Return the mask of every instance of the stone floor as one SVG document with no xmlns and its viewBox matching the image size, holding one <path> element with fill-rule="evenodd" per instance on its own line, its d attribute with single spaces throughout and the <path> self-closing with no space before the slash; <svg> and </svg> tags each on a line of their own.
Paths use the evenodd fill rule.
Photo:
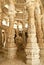
<svg viewBox="0 0 44 65">
<path fill-rule="evenodd" d="M 4 49 L 0 50 L 0 65 L 28 65 L 19 59 L 16 59 L 18 58 L 14 55 L 15 51 L 14 53 L 15 50 L 13 49 L 9 49 L 9 51 L 5 50 L 7 49 Z M 14 58 L 13 59 L 13 57 L 14 57 Z"/>
<path fill-rule="evenodd" d="M 28 65 L 30 64 L 25 64 L 23 61 L 19 60 L 16 58 L 12 59 L 14 58 L 9 58 L 5 57 L 7 56 L 4 52 L 0 51 L 0 65 Z M 44 65 L 44 56 L 40 56 L 40 64 L 38 65 Z M 35 65 L 37 65 L 36 62 Z M 31 65 L 32 65 L 32 64 L 31 63 Z"/>
<path fill-rule="evenodd" d="M 10 59 L 6 57 L 3 56 L 3 54 L 0 54 L 0 65 L 26 65 L 26 64 L 19 60 L 15 58 L 14 59 Z"/>
</svg>

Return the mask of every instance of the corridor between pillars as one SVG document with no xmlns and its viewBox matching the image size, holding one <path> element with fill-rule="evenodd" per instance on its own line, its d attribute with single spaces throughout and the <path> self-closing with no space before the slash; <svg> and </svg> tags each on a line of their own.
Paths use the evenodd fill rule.
<svg viewBox="0 0 44 65">
<path fill-rule="evenodd" d="M 27 57 L 27 64 L 30 65 L 28 64 L 33 65 L 40 65 L 39 53 L 40 51 L 37 41 L 36 34 L 35 22 L 34 15 L 34 10 L 35 6 L 34 8 L 35 4 L 34 2 L 31 2 L 33 4 L 29 4 L 31 3 L 29 2 L 27 6 L 28 6 L 29 14 L 29 27 L 30 27 L 28 31 L 28 41 L 26 49 Z"/>
</svg>

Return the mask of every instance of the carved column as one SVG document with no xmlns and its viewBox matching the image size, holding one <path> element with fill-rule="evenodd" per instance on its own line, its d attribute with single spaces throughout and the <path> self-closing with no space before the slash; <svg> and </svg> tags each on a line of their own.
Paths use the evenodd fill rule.
<svg viewBox="0 0 44 65">
<path fill-rule="evenodd" d="M 41 25 L 42 21 L 41 20 L 41 14 L 40 3 L 36 2 L 36 8 L 35 12 L 36 20 L 36 27 L 37 37 L 38 43 L 40 50 L 40 59 L 43 59 L 44 51 L 44 47 L 43 43 L 44 45 L 43 40 L 43 33 Z"/>
<path fill-rule="evenodd" d="M 27 63 L 33 65 L 39 65 L 40 62 L 39 57 L 39 50 L 40 52 L 39 47 L 37 43 L 36 32 L 35 24 L 34 15 L 34 9 L 35 7 L 34 2 L 29 3 L 31 2 L 28 3 L 29 16 L 29 24 L 28 37 L 28 41 L 26 49 L 27 57 Z"/>
<path fill-rule="evenodd" d="M 16 47 L 14 41 L 14 27 L 13 29 L 14 22 L 15 12 L 15 8 L 13 0 L 10 0 L 9 13 L 9 19 L 10 25 L 8 31 L 8 40 L 6 44 L 6 48 L 8 48 L 8 57 L 10 58 L 14 58 L 15 54 L 15 51 Z"/>
</svg>

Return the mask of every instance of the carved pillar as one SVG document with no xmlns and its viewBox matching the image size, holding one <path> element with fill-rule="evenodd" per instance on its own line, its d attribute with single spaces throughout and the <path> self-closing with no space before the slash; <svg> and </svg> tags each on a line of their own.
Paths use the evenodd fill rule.
<svg viewBox="0 0 44 65">
<path fill-rule="evenodd" d="M 37 1 L 36 6 L 35 12 L 36 20 L 36 29 L 37 35 L 39 46 L 40 47 L 44 46 L 43 45 L 43 33 L 41 27 L 41 12 L 39 4 L 40 5 Z M 42 42 L 42 46 L 41 44 Z"/>
<path fill-rule="evenodd" d="M 8 48 L 8 57 L 10 58 L 14 58 L 15 52 L 16 47 L 14 41 L 14 27 L 13 29 L 14 21 L 15 13 L 15 9 L 13 0 L 10 0 L 9 13 L 9 19 L 10 25 L 8 31 L 8 40 L 6 44 L 6 48 Z"/>
<path fill-rule="evenodd" d="M 43 33 L 41 25 L 42 21 L 41 20 L 41 14 L 40 3 L 36 2 L 36 8 L 35 12 L 36 20 L 36 27 L 37 37 L 38 43 L 40 50 L 40 59 L 43 59 L 44 51 L 44 47 L 43 43 L 44 45 L 43 40 Z"/>
<path fill-rule="evenodd" d="M 34 5 L 35 7 L 34 2 L 32 4 L 32 1 L 30 5 L 30 1 L 28 5 L 29 15 L 29 24 L 28 37 L 28 41 L 26 49 L 27 57 L 27 63 L 33 65 L 39 65 L 40 62 L 39 57 L 39 50 L 40 52 L 39 47 L 37 43 L 36 32 L 35 24 L 34 15 Z"/>
</svg>

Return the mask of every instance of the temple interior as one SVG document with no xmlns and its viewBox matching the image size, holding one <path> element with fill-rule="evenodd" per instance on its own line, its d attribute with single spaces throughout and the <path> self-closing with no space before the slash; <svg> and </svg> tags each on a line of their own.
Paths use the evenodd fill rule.
<svg viewBox="0 0 44 65">
<path fill-rule="evenodd" d="M 0 0 L 0 65 L 44 65 L 44 0 Z"/>
</svg>

